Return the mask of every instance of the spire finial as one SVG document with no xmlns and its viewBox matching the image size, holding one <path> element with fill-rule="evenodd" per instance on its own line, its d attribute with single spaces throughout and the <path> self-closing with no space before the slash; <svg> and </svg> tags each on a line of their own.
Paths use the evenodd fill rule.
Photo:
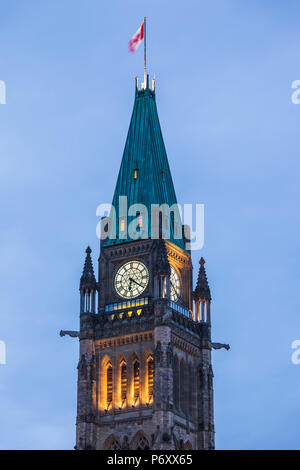
<svg viewBox="0 0 300 470">
<path fill-rule="evenodd" d="M 96 286 L 96 281 L 93 268 L 92 260 L 90 255 L 92 251 L 89 245 L 86 250 L 86 256 L 82 275 L 80 281 L 80 287 L 92 287 Z"/>
<path fill-rule="evenodd" d="M 202 256 L 199 262 L 200 265 L 198 277 L 196 288 L 194 292 L 194 298 L 197 299 L 202 299 L 211 300 L 211 297 L 209 285 L 207 279 L 206 273 L 204 265 L 205 261 L 203 257 Z"/>
</svg>

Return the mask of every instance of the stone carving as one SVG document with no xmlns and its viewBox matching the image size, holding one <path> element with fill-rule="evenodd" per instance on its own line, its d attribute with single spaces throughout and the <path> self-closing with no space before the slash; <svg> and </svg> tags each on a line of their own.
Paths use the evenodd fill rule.
<svg viewBox="0 0 300 470">
<path fill-rule="evenodd" d="M 230 345 L 229 344 L 217 343 L 211 343 L 212 348 L 216 350 L 224 348 L 224 349 L 228 350 L 230 349 Z"/>
<path fill-rule="evenodd" d="M 169 276 L 170 274 L 170 266 L 167 254 L 165 242 L 163 239 L 160 239 L 156 241 L 157 251 L 156 272 L 158 274 L 165 274 Z"/>
<path fill-rule="evenodd" d="M 167 367 L 171 367 L 173 364 L 173 348 L 170 342 L 169 342 L 167 346 L 166 352 L 167 362 Z"/>
<path fill-rule="evenodd" d="M 208 382 L 211 389 L 213 386 L 213 378 L 214 376 L 211 364 L 209 367 L 208 376 Z"/>
<path fill-rule="evenodd" d="M 90 375 L 91 381 L 96 380 L 96 365 L 95 356 L 93 355 L 90 361 Z"/>
<path fill-rule="evenodd" d="M 179 450 L 179 443 L 177 438 L 174 432 L 173 433 L 173 429 L 172 431 L 173 438 L 175 449 L 175 450 Z"/>
<path fill-rule="evenodd" d="M 77 337 L 79 337 L 79 333 L 78 331 L 66 330 L 61 330 L 60 332 L 60 336 L 62 337 L 67 335 L 74 338 Z"/>
<path fill-rule="evenodd" d="M 155 359 L 155 364 L 159 366 L 160 365 L 162 365 L 163 361 L 163 355 L 162 350 L 161 343 L 162 342 L 158 341 L 156 346 L 154 355 Z"/>
<path fill-rule="evenodd" d="M 166 313 L 163 315 L 162 320 L 162 324 L 167 325 L 170 319 L 171 321 L 172 317 L 172 312 L 169 308 Z"/>
<path fill-rule="evenodd" d="M 125 435 L 123 439 L 122 446 L 121 445 L 122 450 L 129 450 L 129 445 L 128 436 Z"/>
<path fill-rule="evenodd" d="M 208 375 L 207 370 L 202 367 L 199 370 L 199 376 L 200 388 L 204 389 L 207 388 L 208 382 Z"/>
<path fill-rule="evenodd" d="M 87 365 L 86 361 L 85 354 L 82 354 L 82 355 L 78 364 L 79 377 L 82 379 L 87 379 Z"/>
<path fill-rule="evenodd" d="M 156 444 L 157 439 L 160 434 L 160 427 L 158 424 L 155 431 L 151 436 L 152 446 L 154 446 L 155 442 Z"/>
</svg>

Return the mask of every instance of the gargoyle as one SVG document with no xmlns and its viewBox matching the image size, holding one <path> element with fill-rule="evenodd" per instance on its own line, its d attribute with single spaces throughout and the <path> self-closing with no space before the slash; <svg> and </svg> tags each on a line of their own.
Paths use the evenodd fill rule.
<svg viewBox="0 0 300 470">
<path fill-rule="evenodd" d="M 62 337 L 67 335 L 73 338 L 78 337 L 79 337 L 79 333 L 78 331 L 62 330 L 60 332 L 60 336 Z"/>
<path fill-rule="evenodd" d="M 224 348 L 224 349 L 228 350 L 230 349 L 230 345 L 229 344 L 217 343 L 211 343 L 212 348 L 215 349 L 215 350 Z"/>
</svg>

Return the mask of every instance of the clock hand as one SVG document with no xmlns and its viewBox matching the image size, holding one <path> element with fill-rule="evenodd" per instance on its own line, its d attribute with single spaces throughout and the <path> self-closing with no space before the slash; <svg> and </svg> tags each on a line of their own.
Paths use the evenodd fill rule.
<svg viewBox="0 0 300 470">
<path fill-rule="evenodd" d="M 130 281 L 133 282 L 143 288 L 145 287 L 143 286 L 136 281 L 132 278 L 129 278 Z"/>
</svg>

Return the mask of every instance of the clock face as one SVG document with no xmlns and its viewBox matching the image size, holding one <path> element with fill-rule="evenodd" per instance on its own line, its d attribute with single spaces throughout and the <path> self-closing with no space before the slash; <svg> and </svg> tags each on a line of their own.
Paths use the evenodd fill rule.
<svg viewBox="0 0 300 470">
<path fill-rule="evenodd" d="M 115 290 L 120 297 L 127 299 L 131 299 L 137 297 L 142 294 L 148 285 L 149 279 L 149 273 L 147 268 L 145 264 L 139 261 L 131 261 L 124 264 L 117 270 L 114 281 Z"/>
<path fill-rule="evenodd" d="M 178 299 L 180 295 L 181 289 L 180 283 L 180 279 L 178 274 L 176 270 L 171 266 L 170 285 L 170 296 L 172 301 L 176 302 Z"/>
</svg>

